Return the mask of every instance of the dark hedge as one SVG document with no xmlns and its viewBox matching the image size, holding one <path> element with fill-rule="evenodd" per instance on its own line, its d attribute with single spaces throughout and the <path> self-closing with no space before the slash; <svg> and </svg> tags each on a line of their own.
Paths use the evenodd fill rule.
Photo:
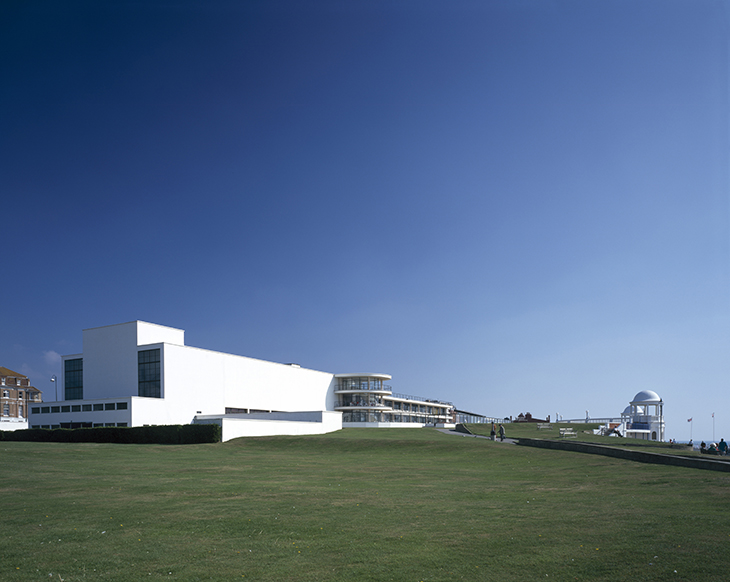
<svg viewBox="0 0 730 582">
<path fill-rule="evenodd" d="M 188 425 L 175 425 L 132 427 L 103 427 L 68 429 L 30 429 L 11 431 L 0 431 L 0 440 L 11 441 L 50 442 L 83 442 L 106 443 L 141 444 L 188 444 L 213 443 L 221 441 L 221 427 L 216 424 L 190 424 Z"/>
</svg>

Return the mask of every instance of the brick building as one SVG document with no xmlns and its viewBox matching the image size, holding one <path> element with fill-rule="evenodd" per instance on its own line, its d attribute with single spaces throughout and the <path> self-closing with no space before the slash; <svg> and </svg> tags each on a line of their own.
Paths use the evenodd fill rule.
<svg viewBox="0 0 730 582">
<path fill-rule="evenodd" d="M 41 401 L 41 391 L 31 385 L 28 377 L 13 371 L 4 367 L 0 367 L 0 430 L 11 430 L 28 428 L 27 422 L 30 404 Z"/>
</svg>

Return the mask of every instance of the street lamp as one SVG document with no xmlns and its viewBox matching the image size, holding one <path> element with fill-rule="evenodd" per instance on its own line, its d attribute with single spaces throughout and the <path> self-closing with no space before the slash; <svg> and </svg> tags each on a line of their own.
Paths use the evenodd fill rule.
<svg viewBox="0 0 730 582">
<path fill-rule="evenodd" d="M 53 375 L 50 380 L 53 384 L 54 382 L 55 392 L 55 400 L 58 401 L 58 397 L 57 386 L 58 384 L 56 375 Z"/>
</svg>

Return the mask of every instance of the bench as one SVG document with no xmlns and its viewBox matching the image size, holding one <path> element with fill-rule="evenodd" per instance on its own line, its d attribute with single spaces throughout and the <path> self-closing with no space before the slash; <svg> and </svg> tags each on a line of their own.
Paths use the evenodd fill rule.
<svg viewBox="0 0 730 582">
<path fill-rule="evenodd" d="M 537 423 L 537 430 L 548 429 L 552 429 L 552 425 L 549 423 Z"/>
<path fill-rule="evenodd" d="M 559 429 L 560 437 L 566 438 L 569 437 L 577 437 L 577 433 L 571 428 L 561 428 Z"/>
</svg>

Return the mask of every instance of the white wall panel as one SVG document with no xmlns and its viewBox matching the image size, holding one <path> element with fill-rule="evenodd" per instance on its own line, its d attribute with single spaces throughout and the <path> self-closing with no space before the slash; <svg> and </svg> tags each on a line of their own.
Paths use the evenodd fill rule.
<svg viewBox="0 0 730 582">
<path fill-rule="evenodd" d="M 137 395 L 137 321 L 123 324 L 83 330 L 83 399 L 117 398 Z"/>
<path fill-rule="evenodd" d="M 184 345 L 184 330 L 159 325 L 141 321 L 137 321 L 137 345 L 142 346 L 155 343 L 166 343 L 180 345 Z"/>
<path fill-rule="evenodd" d="M 322 411 L 321 422 L 314 422 L 267 420 L 235 418 L 226 417 L 217 422 L 222 425 L 222 438 L 224 442 L 235 438 L 257 436 L 296 435 L 303 435 L 324 434 L 342 429 L 341 413 Z"/>
</svg>

